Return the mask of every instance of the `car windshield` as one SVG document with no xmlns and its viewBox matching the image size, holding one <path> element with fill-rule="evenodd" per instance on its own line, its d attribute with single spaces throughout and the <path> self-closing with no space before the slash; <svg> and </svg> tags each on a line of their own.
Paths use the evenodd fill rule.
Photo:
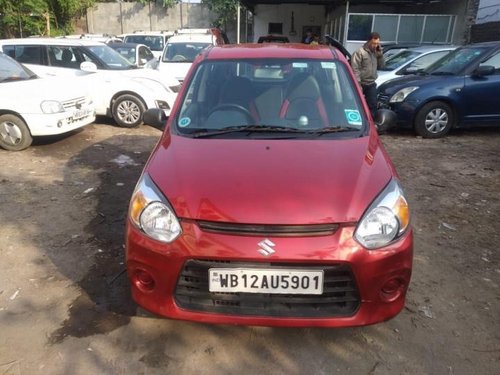
<svg viewBox="0 0 500 375">
<path fill-rule="evenodd" d="M 199 65 L 188 85 L 181 103 L 181 109 L 174 122 L 176 132 L 185 136 L 198 137 L 243 137 L 302 138 L 336 136 L 341 133 L 343 137 L 355 137 L 364 134 L 367 120 L 353 82 L 345 66 L 337 61 L 281 59 L 251 59 L 247 60 L 205 61 Z"/>
<path fill-rule="evenodd" d="M 129 35 L 124 38 L 124 42 L 131 43 L 143 44 L 149 47 L 153 51 L 163 51 L 164 45 L 164 40 L 163 42 L 164 37 L 159 35 L 158 36 L 150 35 Z"/>
<path fill-rule="evenodd" d="M 404 64 L 408 62 L 421 54 L 420 52 L 409 50 L 403 50 L 387 59 L 385 63 L 385 67 L 380 70 L 387 71 L 391 71 L 396 69 L 400 67 Z"/>
<path fill-rule="evenodd" d="M 193 62 L 195 57 L 205 48 L 212 44 L 208 42 L 188 42 L 184 43 L 178 42 L 176 43 L 168 43 L 165 49 L 162 60 L 164 62 Z"/>
<path fill-rule="evenodd" d="M 0 82 L 6 82 L 24 80 L 32 79 L 38 77 L 34 73 L 13 59 L 5 55 L 0 53 Z"/>
<path fill-rule="evenodd" d="M 132 47 L 120 45 L 120 46 L 117 45 L 112 47 L 115 50 L 122 56 L 127 59 L 130 63 L 135 64 L 136 62 L 136 47 Z"/>
<path fill-rule="evenodd" d="M 467 47 L 458 49 L 440 59 L 426 69 L 423 73 L 435 75 L 454 75 L 458 74 L 471 62 L 487 52 L 487 48 L 483 47 Z"/>
<path fill-rule="evenodd" d="M 117 51 L 104 44 L 102 45 L 89 46 L 88 49 L 96 56 L 100 59 L 101 64 L 97 65 L 104 65 L 106 69 L 117 70 L 125 70 L 135 68 L 126 58 L 122 56 Z"/>
</svg>

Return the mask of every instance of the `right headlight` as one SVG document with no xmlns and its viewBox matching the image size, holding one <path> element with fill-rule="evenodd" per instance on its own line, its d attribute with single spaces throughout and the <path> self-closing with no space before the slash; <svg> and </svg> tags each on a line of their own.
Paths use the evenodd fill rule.
<svg viewBox="0 0 500 375">
<path fill-rule="evenodd" d="M 408 204 L 402 189 L 396 180 L 392 179 L 391 181 L 384 189 L 365 212 L 354 233 L 354 238 L 364 247 L 372 250 L 383 247 L 402 236 L 409 227 L 410 219 Z"/>
<path fill-rule="evenodd" d="M 419 88 L 418 86 L 413 86 L 415 87 L 407 87 L 400 90 L 393 95 L 390 99 L 390 103 L 395 103 L 404 101 L 408 95 Z"/>
<path fill-rule="evenodd" d="M 161 242 L 170 243 L 180 236 L 182 229 L 179 221 L 176 216 L 174 211 L 166 199 L 161 193 L 151 179 L 148 174 L 144 174 L 141 178 L 136 187 L 132 196 L 129 211 L 129 216 L 132 222 L 147 235 L 152 238 Z"/>
</svg>

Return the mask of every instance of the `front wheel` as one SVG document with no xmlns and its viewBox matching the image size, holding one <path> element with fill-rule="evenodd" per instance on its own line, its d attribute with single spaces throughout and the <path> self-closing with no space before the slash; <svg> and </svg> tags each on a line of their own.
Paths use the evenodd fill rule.
<svg viewBox="0 0 500 375">
<path fill-rule="evenodd" d="M 142 101 L 138 98 L 132 95 L 126 94 L 118 97 L 114 102 L 112 108 L 112 112 L 113 118 L 118 125 L 122 127 L 129 128 L 137 127 L 142 123 L 142 119 L 143 115 L 146 110 L 146 107 Z"/>
<path fill-rule="evenodd" d="M 0 115 L 0 147 L 10 151 L 19 151 L 28 148 L 32 143 L 33 139 L 26 123 L 20 117 L 10 114 Z"/>
<path fill-rule="evenodd" d="M 455 124 L 455 116 L 451 107 L 447 103 L 436 101 L 428 103 L 421 108 L 417 114 L 415 120 L 415 130 L 417 134 L 425 138 L 440 138 L 445 136 Z"/>
</svg>

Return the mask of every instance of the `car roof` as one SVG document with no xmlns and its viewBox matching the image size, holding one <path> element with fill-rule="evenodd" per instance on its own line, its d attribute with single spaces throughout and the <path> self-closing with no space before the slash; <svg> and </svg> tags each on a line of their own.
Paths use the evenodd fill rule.
<svg viewBox="0 0 500 375">
<path fill-rule="evenodd" d="M 105 43 L 93 40 L 87 39 L 60 38 L 59 38 L 16 38 L 12 39 L 6 39 L 0 40 L 0 44 L 4 44 L 6 45 L 10 44 L 25 45 L 51 45 L 84 46 L 100 46 L 105 45 Z"/>
<path fill-rule="evenodd" d="M 119 43 L 107 43 L 107 45 L 113 48 L 113 47 L 117 47 L 130 48 L 142 46 L 147 48 L 148 50 L 149 48 L 149 47 L 145 45 L 140 43 L 138 43 L 122 42 L 124 43 L 117 42 Z"/>
<path fill-rule="evenodd" d="M 130 33 L 125 33 L 118 35 L 121 37 L 139 35 L 143 36 L 145 35 L 160 36 L 164 35 L 166 36 L 170 36 L 174 35 L 174 31 L 165 30 L 159 31 L 145 31 L 140 30 Z"/>
<path fill-rule="evenodd" d="M 407 49 L 412 51 L 423 52 L 421 53 L 436 51 L 440 51 L 453 50 L 457 48 L 459 46 L 451 45 L 428 45 L 426 46 L 413 47 Z"/>
<path fill-rule="evenodd" d="M 322 59 L 331 60 L 337 58 L 330 47 L 325 45 L 308 45 L 300 43 L 279 43 L 275 44 L 271 43 L 246 43 L 244 44 L 230 44 L 219 46 L 215 46 L 207 50 L 206 58 L 211 60 L 222 59 L 260 58 L 294 58 L 299 59 L 303 58 L 314 59 Z M 338 55 L 341 55 L 339 51 Z"/>
</svg>

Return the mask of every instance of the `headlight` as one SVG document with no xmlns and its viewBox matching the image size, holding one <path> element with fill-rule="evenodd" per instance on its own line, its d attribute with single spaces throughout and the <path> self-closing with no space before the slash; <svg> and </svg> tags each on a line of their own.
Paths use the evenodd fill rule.
<svg viewBox="0 0 500 375">
<path fill-rule="evenodd" d="M 147 235 L 154 239 L 162 242 L 169 243 L 175 240 L 182 233 L 182 229 L 173 209 L 168 202 L 163 196 L 148 175 L 144 174 L 135 189 L 131 201 L 129 211 L 129 216 L 132 222 Z"/>
<path fill-rule="evenodd" d="M 56 101 L 43 101 L 40 106 L 43 113 L 50 114 L 64 112 L 64 108 L 60 102 Z"/>
<path fill-rule="evenodd" d="M 369 249 L 376 249 L 387 245 L 401 236 L 409 227 L 410 218 L 408 204 L 403 192 L 398 182 L 393 179 L 384 189 L 370 206 L 364 214 L 355 231 L 354 237 L 360 244 Z"/>
<path fill-rule="evenodd" d="M 414 87 L 407 87 L 396 92 L 390 99 L 390 103 L 395 103 L 404 101 L 408 95 L 419 88 L 418 86 Z"/>
</svg>

